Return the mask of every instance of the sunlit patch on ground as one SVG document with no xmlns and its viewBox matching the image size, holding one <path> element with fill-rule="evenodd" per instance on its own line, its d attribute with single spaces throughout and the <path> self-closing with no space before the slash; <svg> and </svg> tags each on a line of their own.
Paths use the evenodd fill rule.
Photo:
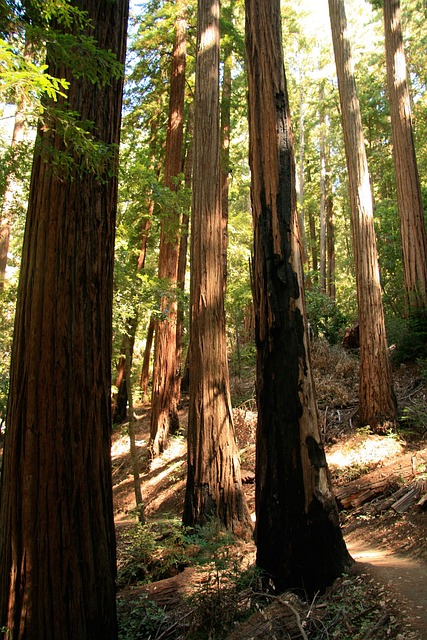
<svg viewBox="0 0 427 640">
<path fill-rule="evenodd" d="M 342 469 L 349 467 L 367 465 L 365 466 L 377 465 L 392 460 L 396 455 L 401 455 L 405 448 L 405 446 L 403 442 L 393 437 L 387 437 L 375 435 L 364 435 L 356 434 L 344 443 L 340 443 L 327 447 L 326 454 L 328 463 L 331 469 L 335 468 Z"/>
</svg>

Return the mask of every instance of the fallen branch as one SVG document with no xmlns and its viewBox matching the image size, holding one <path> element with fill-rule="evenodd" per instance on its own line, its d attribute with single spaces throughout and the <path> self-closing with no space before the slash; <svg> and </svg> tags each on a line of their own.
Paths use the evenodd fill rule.
<svg viewBox="0 0 427 640">
<path fill-rule="evenodd" d="M 295 607 L 285 600 L 281 599 L 285 596 L 275 596 L 271 594 L 262 593 L 258 593 L 254 592 L 254 594 L 259 596 L 266 597 L 274 601 L 278 602 L 286 607 L 294 614 L 296 623 L 299 630 L 303 639 L 304 640 L 308 640 L 308 637 L 303 627 L 301 622 L 301 618 L 299 613 Z"/>
<path fill-rule="evenodd" d="M 367 640 L 374 637 L 374 634 L 382 627 L 388 622 L 389 618 L 390 617 L 388 613 L 383 613 L 374 626 L 365 633 L 361 640 Z"/>
</svg>

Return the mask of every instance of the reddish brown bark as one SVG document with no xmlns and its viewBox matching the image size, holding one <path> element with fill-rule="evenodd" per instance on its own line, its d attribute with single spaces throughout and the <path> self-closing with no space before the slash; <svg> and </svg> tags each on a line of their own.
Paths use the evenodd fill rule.
<svg viewBox="0 0 427 640">
<path fill-rule="evenodd" d="M 147 331 L 146 344 L 144 351 L 143 362 L 141 373 L 140 388 L 141 386 L 142 397 L 145 401 L 148 397 L 148 389 L 150 377 L 150 362 L 155 326 L 155 321 L 153 317 L 151 317 Z"/>
<path fill-rule="evenodd" d="M 256 390 L 258 411 L 256 471 L 256 521 L 257 565 L 265 571 L 277 590 L 301 587 L 307 594 L 325 588 L 349 566 L 350 561 L 339 525 L 338 513 L 330 487 L 326 461 L 322 444 L 311 370 L 296 200 L 294 152 L 282 48 L 280 0 L 246 0 L 246 45 L 248 72 L 250 154 L 254 237 L 253 286 L 257 356 Z"/>
<path fill-rule="evenodd" d="M 220 186 L 221 196 L 222 225 L 223 241 L 223 254 L 222 256 L 223 264 L 224 290 L 226 290 L 227 270 L 228 234 L 229 200 L 230 146 L 231 108 L 232 74 L 232 52 L 229 42 L 223 49 L 223 68 L 222 91 L 220 113 L 220 136 L 221 182 Z M 222 4 L 222 14 L 225 20 L 230 23 L 232 22 L 232 14 L 230 2 Z"/>
<path fill-rule="evenodd" d="M 403 258 L 404 280 L 409 312 L 427 314 L 427 236 L 424 218 L 424 212 L 413 135 L 411 107 L 407 78 L 406 62 L 401 29 L 401 13 L 399 0 L 383 0 L 387 77 L 393 140 L 393 155 L 394 161 Z"/>
<path fill-rule="evenodd" d="M 161 318 L 156 322 L 155 339 L 151 420 L 150 433 L 150 447 L 153 455 L 158 455 L 166 448 L 169 431 L 176 430 L 179 424 L 178 418 L 176 390 L 177 386 L 176 379 L 178 375 L 176 353 L 177 293 L 177 285 L 179 250 L 179 215 L 173 206 L 166 219 L 162 219 L 159 258 L 159 278 L 164 279 L 169 283 L 169 294 L 161 298 L 160 305 Z M 186 33 L 185 4 L 182 0 L 178 0 L 179 11 L 175 27 L 176 35 L 172 63 L 169 105 L 169 115 L 166 144 L 164 183 L 173 193 L 179 188 L 176 179 L 182 170 L 185 82 L 186 46 Z"/>
<path fill-rule="evenodd" d="M 59 175 L 48 152 L 53 148 L 69 153 L 61 135 L 45 128 L 38 131 L 38 147 L 47 150 L 43 159 L 39 154 L 34 157 L 16 315 L 1 492 L 0 523 L 0 627 L 8 627 L 10 639 L 115 640 L 117 636 L 115 593 L 115 544 L 110 451 L 111 443 L 111 327 L 115 216 L 117 197 L 117 154 L 101 179 L 83 168 L 84 158 L 76 155 L 69 175 Z M 108 85 L 95 84 L 88 79 L 72 77 L 68 70 L 49 63 L 49 74 L 70 79 L 67 107 L 94 123 L 94 136 L 104 145 L 119 145 L 122 80 L 112 79 Z M 93 27 L 90 33 L 101 48 L 112 50 L 124 63 L 128 4 L 125 0 L 78 1 L 73 3 L 87 14 Z"/>
<path fill-rule="evenodd" d="M 230 398 L 226 346 L 223 278 L 220 176 L 219 66 L 219 0 L 199 0 L 198 10 L 196 81 L 194 108 L 194 151 L 191 256 L 191 288 L 190 293 L 191 315 L 190 358 L 189 366 L 190 384 L 188 436 L 188 469 L 183 520 L 186 525 L 203 524 L 213 517 L 217 519 L 226 527 L 246 536 L 250 528 L 250 521 L 241 483 L 240 466 L 235 441 Z"/>
<path fill-rule="evenodd" d="M 359 413 L 360 423 L 369 425 L 375 430 L 382 430 L 396 419 L 396 402 L 394 393 L 388 347 L 386 338 L 373 214 L 373 205 L 359 104 L 354 76 L 350 42 L 347 35 L 347 25 L 343 0 L 329 0 L 329 8 L 340 98 L 346 156 L 348 172 L 352 235 L 357 289 L 360 338 Z"/>
</svg>

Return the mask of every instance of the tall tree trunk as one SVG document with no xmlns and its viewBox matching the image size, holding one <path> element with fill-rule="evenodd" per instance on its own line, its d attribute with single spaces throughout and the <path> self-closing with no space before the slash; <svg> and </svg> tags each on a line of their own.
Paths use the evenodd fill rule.
<svg viewBox="0 0 427 640">
<path fill-rule="evenodd" d="M 176 355 L 177 285 L 179 250 L 179 215 L 173 206 L 161 226 L 159 260 L 159 278 L 168 280 L 170 288 L 169 295 L 163 296 L 160 302 L 161 319 L 157 321 L 155 335 L 154 361 L 150 439 L 150 447 L 152 455 L 158 455 L 166 448 L 169 430 L 176 431 L 179 425 L 176 390 L 176 379 L 178 375 Z M 178 15 L 175 25 L 175 44 L 172 59 L 169 106 L 169 115 L 166 144 L 164 183 L 173 193 L 179 188 L 176 179 L 182 170 L 185 82 L 186 46 L 186 37 L 187 23 L 185 17 L 186 3 L 182 0 L 177 0 L 178 7 Z"/>
<path fill-rule="evenodd" d="M 319 234 L 320 242 L 320 260 L 319 281 L 320 291 L 326 294 L 326 205 L 326 120 L 324 110 L 324 86 L 322 82 L 319 98 L 320 118 L 320 137 L 319 141 L 320 167 L 320 230 Z"/>
<path fill-rule="evenodd" d="M 131 362 L 133 353 L 135 339 L 138 321 L 138 316 L 136 314 L 126 319 L 124 332 L 122 336 L 121 347 L 116 376 L 115 385 L 116 390 L 113 395 L 112 410 L 114 423 L 118 424 L 124 421 L 127 415 L 128 399 L 128 391 L 126 371 L 127 371 L 127 354 L 130 354 Z"/>
<path fill-rule="evenodd" d="M 145 517 L 144 510 L 141 487 L 140 468 L 136 443 L 136 439 L 133 406 L 133 397 L 131 375 L 131 367 L 132 359 L 129 341 L 127 345 L 127 350 L 125 354 L 126 358 L 126 384 L 129 406 L 129 415 L 128 430 L 133 479 L 135 502 L 140 523 L 145 525 Z"/>
<path fill-rule="evenodd" d="M 111 466 L 111 377 L 112 305 L 115 217 L 117 198 L 117 155 L 101 177 L 82 169 L 85 160 L 76 151 L 70 175 L 58 175 L 50 155 L 34 157 L 16 314 L 0 503 L 0 627 L 8 627 L 11 640 L 37 639 L 62 640 L 116 640 L 117 630 L 114 577 L 116 569 Z M 67 109 L 80 113 L 83 120 L 94 122 L 94 134 L 104 148 L 119 144 L 122 80 L 112 78 L 107 85 L 95 84 L 89 78 L 72 77 L 68 69 L 59 68 L 51 60 L 47 71 L 54 76 L 70 79 Z M 77 1 L 72 3 L 90 18 L 91 33 L 100 48 L 111 50 L 124 64 L 128 5 L 126 0 Z M 70 154 L 59 132 L 39 128 L 36 148 L 55 149 Z"/>
<path fill-rule="evenodd" d="M 5 189 L 3 194 L 2 203 L 0 234 L 0 290 L 4 289 L 8 254 L 10 242 L 12 222 L 14 211 L 14 202 L 17 191 L 17 185 L 14 174 L 13 167 L 12 171 L 7 174 Z M 12 153 L 17 150 L 18 145 L 24 140 L 25 120 L 24 110 L 26 102 L 24 97 L 22 97 L 17 107 L 14 119 L 14 125 L 11 144 Z"/>
<path fill-rule="evenodd" d="M 387 77 L 393 140 L 393 154 L 395 170 L 400 227 L 402 244 L 404 280 L 408 306 L 411 313 L 427 315 L 427 239 L 421 191 L 413 137 L 411 107 L 407 79 L 406 63 L 401 30 L 401 13 L 399 0 L 383 0 Z"/>
<path fill-rule="evenodd" d="M 155 328 L 155 320 L 153 316 L 151 316 L 148 327 L 147 331 L 146 344 L 144 351 L 143 361 L 141 373 L 140 385 L 141 389 L 142 397 L 145 401 L 148 397 L 148 389 L 150 377 L 150 364 L 151 354 Z"/>
<path fill-rule="evenodd" d="M 301 84 L 299 91 L 299 104 L 300 108 L 299 123 L 299 152 L 298 175 L 298 187 L 297 194 L 298 202 L 299 222 L 301 241 L 301 251 L 303 266 L 308 267 L 308 260 L 307 241 L 305 227 L 305 205 L 304 201 L 305 197 L 305 104 L 303 88 Z"/>
<path fill-rule="evenodd" d="M 374 224 L 372 196 L 364 140 L 360 110 L 353 69 L 350 43 L 346 34 L 347 25 L 343 0 L 329 0 L 329 9 L 340 99 L 348 173 L 352 234 L 357 290 L 360 338 L 359 414 L 361 424 L 370 425 L 372 429 L 382 431 L 396 416 L 396 402 L 393 390 L 391 368 L 385 329 Z"/>
<path fill-rule="evenodd" d="M 181 396 L 181 384 L 184 373 L 182 356 L 183 352 L 184 312 L 184 301 L 185 281 L 187 262 L 188 243 L 190 216 L 184 211 L 181 221 L 181 233 L 179 250 L 178 269 L 178 288 L 181 294 L 178 303 L 177 318 L 176 345 L 177 369 L 179 369 L 179 374 L 176 378 L 176 388 L 175 392 L 178 404 Z M 189 111 L 187 125 L 187 134 L 186 155 L 184 169 L 184 181 L 187 189 L 191 189 L 193 164 L 193 111 L 191 107 Z"/>
<path fill-rule="evenodd" d="M 226 527 L 244 535 L 251 529 L 249 515 L 241 485 L 240 466 L 233 427 L 226 348 L 223 278 L 220 179 L 219 65 L 219 0 L 198 0 L 196 83 L 194 106 L 194 154 L 191 253 L 191 280 L 190 297 L 191 309 L 189 418 L 188 425 L 188 468 L 183 522 L 188 525 L 206 523 L 210 517 L 216 518 Z"/>
<path fill-rule="evenodd" d="M 128 399 L 128 389 L 126 379 L 127 359 L 126 354 L 130 347 L 130 356 L 132 360 L 135 339 L 138 322 L 138 316 L 137 309 L 133 309 L 133 314 L 126 319 L 124 331 L 122 337 L 120 354 L 117 369 L 115 383 L 115 392 L 113 393 L 112 406 L 113 422 L 117 424 L 125 420 L 127 415 Z M 154 207 L 154 200 L 150 199 L 148 209 L 149 209 L 147 217 L 143 221 L 141 226 L 140 239 L 141 244 L 136 267 L 137 272 L 144 268 L 149 231 Z"/>
<path fill-rule="evenodd" d="M 309 205 L 308 209 L 309 225 L 310 237 L 311 259 L 311 268 L 314 274 L 314 281 L 317 282 L 318 280 L 317 276 L 318 268 L 318 249 L 316 229 L 316 221 L 314 215 L 313 210 Z"/>
<path fill-rule="evenodd" d="M 256 468 L 256 525 L 257 563 L 269 576 L 277 589 L 301 588 L 309 594 L 326 589 L 351 563 L 340 529 L 337 507 L 330 488 L 326 460 L 321 439 L 311 368 L 296 201 L 294 151 L 282 50 L 280 0 L 246 0 L 246 45 L 248 72 L 250 154 L 254 234 L 253 291 L 254 298 L 257 356 L 256 389 L 258 413 Z"/>
<path fill-rule="evenodd" d="M 326 200 L 326 213 L 327 235 L 327 292 L 331 300 L 335 301 L 336 297 L 335 266 L 335 236 L 334 213 L 334 203 L 332 194 L 330 191 L 330 182 L 328 179 L 328 194 Z"/>
<path fill-rule="evenodd" d="M 229 198 L 230 147 L 231 105 L 232 79 L 232 48 L 228 42 L 223 46 L 223 71 L 221 104 L 220 115 L 220 140 L 221 148 L 220 152 L 221 164 L 221 183 L 220 187 L 221 193 L 222 227 L 223 239 L 223 254 L 222 258 L 223 262 L 224 290 L 226 290 L 227 270 L 228 234 Z M 224 18 L 231 26 L 233 17 L 231 5 L 229 1 L 221 5 L 223 19 Z"/>
</svg>

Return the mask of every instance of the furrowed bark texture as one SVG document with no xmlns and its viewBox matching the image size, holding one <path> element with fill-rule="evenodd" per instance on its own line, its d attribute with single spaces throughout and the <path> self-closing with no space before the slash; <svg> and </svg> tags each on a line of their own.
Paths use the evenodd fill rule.
<svg viewBox="0 0 427 640">
<path fill-rule="evenodd" d="M 161 312 L 163 317 L 156 322 L 151 422 L 150 431 L 151 451 L 153 455 L 158 455 L 166 448 L 170 429 L 176 431 L 179 425 L 177 404 L 178 400 L 176 377 L 179 375 L 176 349 L 177 315 L 177 287 L 179 252 L 179 212 L 173 207 L 161 225 L 161 231 L 159 261 L 159 277 L 167 279 L 170 284 L 170 293 L 161 299 Z M 180 0 L 179 14 L 175 24 L 175 43 L 172 61 L 169 107 L 169 116 L 166 143 L 165 169 L 164 184 L 173 192 L 179 190 L 175 180 L 182 170 L 184 119 L 185 77 L 186 55 L 186 37 L 187 23 L 185 18 L 184 3 Z"/>
<path fill-rule="evenodd" d="M 250 155 L 254 233 L 253 286 L 257 352 L 256 384 L 258 411 L 256 474 L 256 526 L 257 564 L 268 573 L 277 589 L 302 588 L 310 593 L 326 587 L 349 566 L 350 561 L 339 526 L 337 509 L 330 487 L 327 467 L 321 439 L 310 362 L 306 316 L 302 284 L 303 278 L 296 205 L 295 172 L 291 126 L 281 43 L 280 0 L 246 0 L 246 47 L 248 68 Z"/>
<path fill-rule="evenodd" d="M 360 110 L 353 69 L 350 43 L 346 34 L 347 25 L 343 0 L 329 0 L 329 8 L 340 99 L 348 174 L 352 234 L 356 276 L 360 337 L 359 414 L 361 424 L 368 424 L 375 430 L 382 431 L 396 416 L 396 403 L 393 387 L 390 361 L 385 329 L 375 231 L 374 226 L 372 196 L 364 140 Z"/>
<path fill-rule="evenodd" d="M 402 245 L 405 288 L 409 310 L 415 312 L 427 313 L 427 239 L 421 190 L 413 137 L 411 108 L 407 77 L 407 72 L 401 27 L 400 0 L 383 0 L 387 77 L 393 140 L 393 154 L 396 179 L 397 197 Z"/>
<path fill-rule="evenodd" d="M 190 390 L 188 440 L 188 469 L 184 516 L 184 524 L 204 523 L 212 516 L 237 533 L 246 534 L 250 527 L 249 518 L 241 483 L 240 467 L 235 440 L 231 409 L 226 351 L 222 255 L 222 238 L 220 184 L 219 71 L 219 0 L 198 0 L 198 26 L 194 137 L 193 193 L 191 247 L 191 328 L 189 368 L 190 372 Z"/>
<path fill-rule="evenodd" d="M 63 137 L 45 129 L 38 132 L 38 145 L 46 152 L 43 159 L 38 153 L 34 158 L 17 305 L 1 492 L 0 525 L 0 627 L 6 626 L 12 640 L 108 640 L 117 638 L 115 595 L 115 550 L 110 453 L 111 427 L 110 379 L 112 330 L 111 323 L 114 235 L 117 194 L 117 158 L 101 180 L 84 168 L 85 157 L 79 157 L 67 175 L 59 175 L 52 161 L 51 147 L 64 151 Z M 119 144 L 122 80 L 112 80 L 108 86 L 99 86 L 85 79 L 70 78 L 69 72 L 50 63 L 49 72 L 56 77 L 68 77 L 71 82 L 68 94 L 69 107 L 94 123 L 94 135 L 101 143 Z M 124 63 L 128 4 L 126 0 L 77 1 L 73 4 L 88 13 L 99 48 L 111 49 Z"/>
</svg>

